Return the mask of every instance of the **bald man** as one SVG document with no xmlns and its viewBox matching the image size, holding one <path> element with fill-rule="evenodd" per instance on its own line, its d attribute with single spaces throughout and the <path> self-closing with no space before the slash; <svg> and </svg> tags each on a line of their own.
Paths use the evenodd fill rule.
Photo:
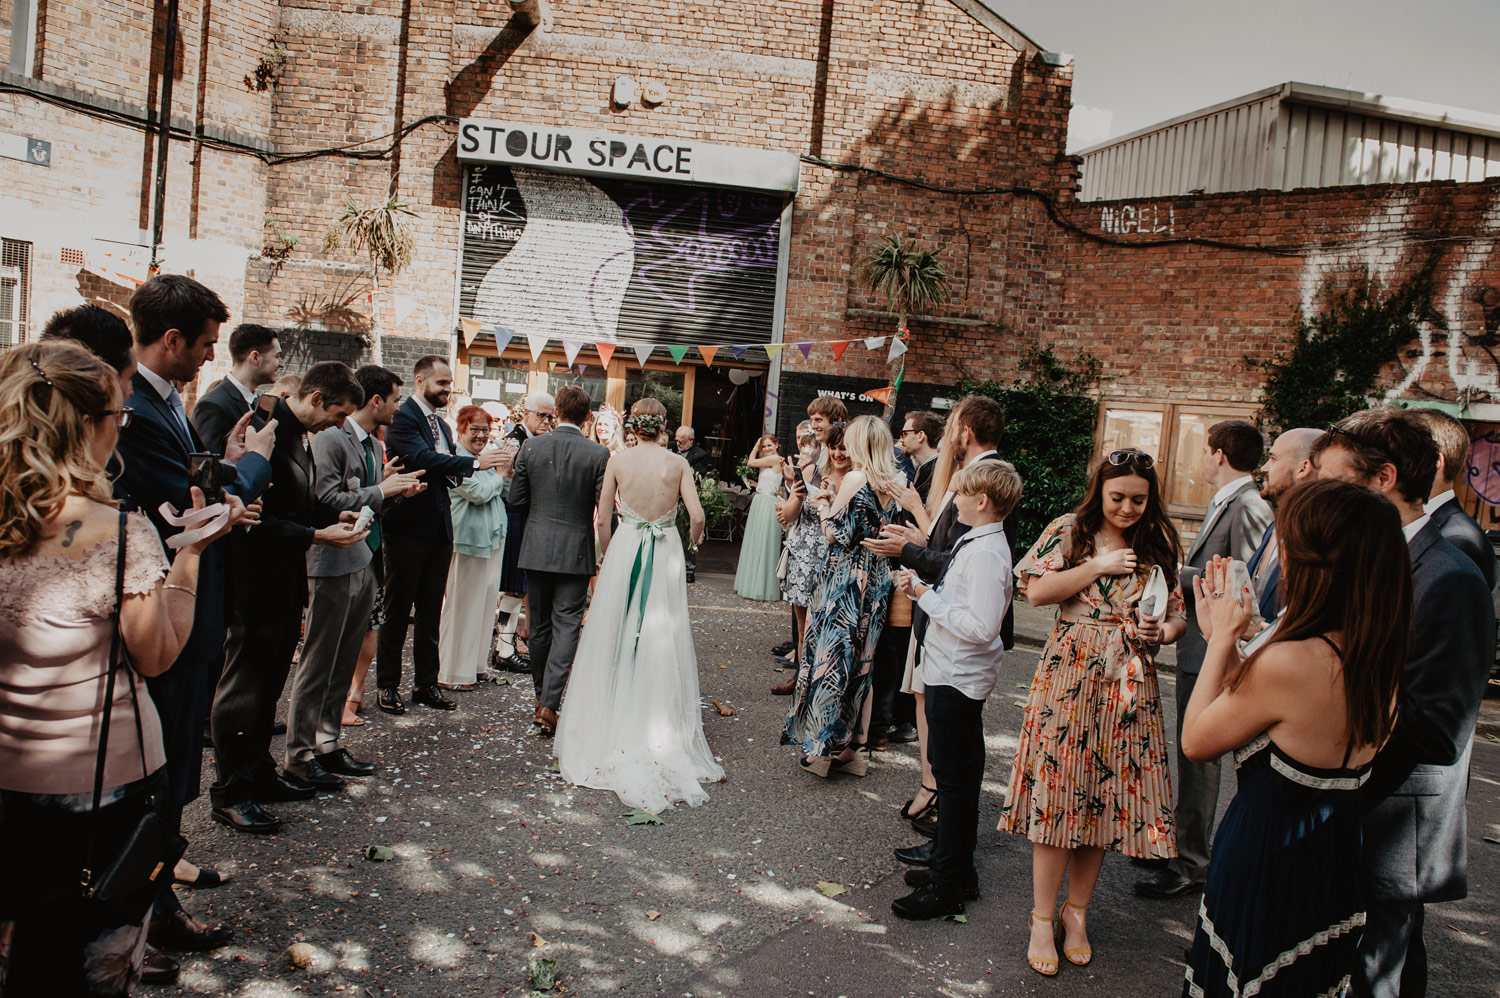
<svg viewBox="0 0 1500 998">
<path fill-rule="evenodd" d="M 1310 459 L 1310 450 L 1324 432 L 1313 428 L 1296 428 L 1284 432 L 1274 441 L 1262 469 L 1263 479 L 1261 497 L 1274 506 L 1283 495 L 1295 485 L 1316 476 L 1316 471 Z M 1258 548 L 1247 564 L 1255 583 L 1262 619 L 1272 621 L 1283 608 L 1283 597 L 1280 590 L 1279 550 L 1275 540 L 1275 525 L 1274 520 L 1267 528 Z"/>
</svg>

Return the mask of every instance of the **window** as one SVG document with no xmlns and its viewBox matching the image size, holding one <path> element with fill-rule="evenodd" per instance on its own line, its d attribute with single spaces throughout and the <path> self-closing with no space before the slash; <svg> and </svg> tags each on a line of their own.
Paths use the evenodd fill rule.
<svg viewBox="0 0 1500 998">
<path fill-rule="evenodd" d="M 1151 455 L 1159 461 L 1162 457 L 1163 429 L 1166 407 L 1120 407 L 1106 406 L 1101 435 L 1101 453 L 1107 453 L 1116 449 L 1133 447 Z"/>
<path fill-rule="evenodd" d="M 1204 446 L 1209 428 L 1220 421 L 1237 418 L 1254 420 L 1254 405 L 1171 403 L 1142 403 L 1108 400 L 1104 403 L 1099 434 L 1099 451 L 1101 455 L 1120 447 L 1134 447 L 1154 455 L 1168 512 L 1190 518 L 1202 517 L 1211 503 L 1215 490 L 1206 480 L 1203 466 Z"/>
<path fill-rule="evenodd" d="M 39 0 L 14 0 L 12 11 L 8 68 L 10 72 L 22 76 L 32 76 L 34 72 L 35 48 Z"/>
<path fill-rule="evenodd" d="M 17 345 L 25 341 L 27 335 L 30 299 L 31 255 L 31 243 L 0 238 L 0 348 Z"/>
</svg>

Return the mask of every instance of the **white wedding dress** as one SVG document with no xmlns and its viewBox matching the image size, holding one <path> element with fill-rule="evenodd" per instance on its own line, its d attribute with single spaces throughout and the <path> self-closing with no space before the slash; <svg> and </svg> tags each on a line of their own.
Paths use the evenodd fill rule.
<svg viewBox="0 0 1500 998">
<path fill-rule="evenodd" d="M 557 725 L 554 747 L 562 776 L 573 784 L 614 791 L 624 804 L 655 812 L 676 801 L 697 805 L 709 799 L 700 782 L 717 781 L 724 775 L 708 746 L 703 731 L 696 660 L 687 605 L 685 557 L 673 513 L 647 523 L 621 502 L 619 523 L 602 564 Z"/>
</svg>

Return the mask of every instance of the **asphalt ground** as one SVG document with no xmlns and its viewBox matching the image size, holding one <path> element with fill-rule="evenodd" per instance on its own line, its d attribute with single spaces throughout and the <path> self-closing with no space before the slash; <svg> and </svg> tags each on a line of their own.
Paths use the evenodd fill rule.
<svg viewBox="0 0 1500 998">
<path fill-rule="evenodd" d="M 1050 626 L 1050 613 L 1019 607 L 1019 647 L 1008 656 L 985 717 L 988 752 L 978 863 L 984 897 L 968 906 L 967 922 L 908 923 L 890 914 L 890 901 L 908 892 L 891 849 L 921 841 L 895 813 L 918 785 L 914 746 L 876 754 L 869 777 L 821 780 L 796 769 L 794 751 L 777 743 L 787 701 L 766 692 L 779 678 L 767 650 L 788 633 L 786 607 L 742 600 L 732 593 L 731 563 L 709 551 L 690 594 L 703 695 L 734 711 L 703 710 L 707 738 L 727 773 L 703 806 L 664 812 L 661 825 L 631 825 L 613 794 L 568 786 L 553 771 L 548 742 L 531 733 L 531 681 L 455 694 L 462 706 L 451 714 L 419 708 L 399 719 L 375 712 L 371 690 L 368 726 L 347 730 L 346 747 L 382 766 L 377 776 L 313 801 L 275 806 L 287 825 L 277 837 L 256 838 L 213 825 L 202 800 L 185 817 L 191 860 L 233 873 L 234 881 L 216 890 L 181 892 L 191 913 L 233 925 L 237 939 L 216 953 L 186 956 L 177 986 L 140 989 L 147 995 L 532 995 L 531 958 L 557 961 L 556 994 L 700 996 L 1177 995 L 1199 900 L 1143 901 L 1130 888 L 1141 872 L 1116 855 L 1107 859 L 1089 916 L 1094 963 L 1044 980 L 1024 963 L 1030 892 L 1029 842 L 993 831 L 1037 651 Z M 1496 908 L 1500 840 L 1500 744 L 1482 737 L 1476 746 L 1470 800 L 1470 898 L 1429 908 L 1427 927 L 1433 995 L 1500 995 Z M 294 942 L 311 946 L 309 967 L 295 967 L 287 951 Z M 395 855 L 388 863 L 364 858 L 368 846 L 389 846 Z M 820 893 L 819 882 L 844 888 L 835 898 Z M 1226 772 L 1222 806 L 1233 792 L 1233 776 Z"/>
</svg>

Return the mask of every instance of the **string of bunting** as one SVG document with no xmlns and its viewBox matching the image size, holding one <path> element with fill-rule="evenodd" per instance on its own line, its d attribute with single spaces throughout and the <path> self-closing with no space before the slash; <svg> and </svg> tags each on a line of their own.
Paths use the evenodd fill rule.
<svg viewBox="0 0 1500 998">
<path fill-rule="evenodd" d="M 524 337 L 533 362 L 537 362 L 550 343 L 555 340 L 560 344 L 570 369 L 584 345 L 592 345 L 605 365 L 609 364 L 618 348 L 624 347 L 632 351 L 642 369 L 656 350 L 662 349 L 679 365 L 688 353 L 696 349 L 708 366 L 713 366 L 720 350 L 727 349 L 736 361 L 750 350 L 764 350 L 768 360 L 774 360 L 786 346 L 793 346 L 808 360 L 815 346 L 829 346 L 836 362 L 841 361 L 854 339 L 788 341 L 780 343 L 709 345 L 682 343 L 596 341 L 550 336 L 539 333 L 525 333 Z M 498 352 L 502 354 L 519 333 L 512 329 L 467 318 L 459 319 L 466 348 L 471 347 L 480 334 L 487 332 L 493 336 Z M 887 347 L 887 362 L 893 362 L 908 351 L 909 333 L 904 327 L 894 336 L 876 336 L 859 339 L 867 353 Z"/>
</svg>

